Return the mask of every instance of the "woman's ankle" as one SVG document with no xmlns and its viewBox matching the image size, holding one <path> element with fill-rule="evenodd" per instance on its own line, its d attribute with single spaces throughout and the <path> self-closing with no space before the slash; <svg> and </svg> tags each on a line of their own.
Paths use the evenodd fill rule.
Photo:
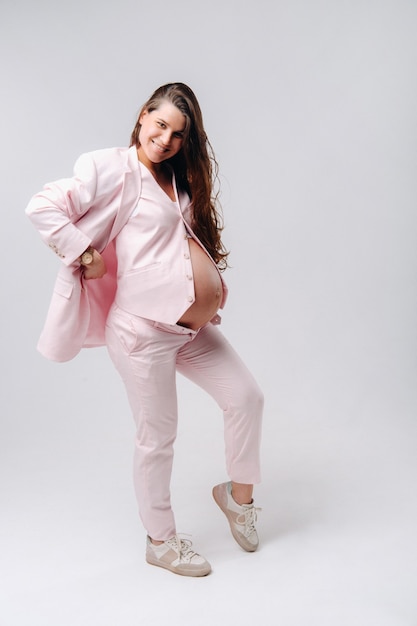
<svg viewBox="0 0 417 626">
<path fill-rule="evenodd" d="M 231 481 L 232 489 L 232 496 L 236 503 L 240 505 L 249 504 L 253 502 L 253 484 L 246 484 L 238 483 Z"/>
</svg>

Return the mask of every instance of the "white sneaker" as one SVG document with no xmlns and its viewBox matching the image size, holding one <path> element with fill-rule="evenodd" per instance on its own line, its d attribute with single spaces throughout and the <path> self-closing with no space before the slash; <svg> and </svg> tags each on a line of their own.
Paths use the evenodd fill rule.
<svg viewBox="0 0 417 626">
<path fill-rule="evenodd" d="M 249 552 L 254 552 L 258 547 L 259 541 L 255 525 L 257 518 L 257 513 L 260 509 L 255 508 L 254 503 L 248 504 L 240 505 L 233 499 L 231 491 L 231 482 L 227 482 L 218 485 L 214 487 L 212 492 L 214 499 L 227 518 L 229 523 L 232 534 L 237 543 L 245 550 Z"/>
<path fill-rule="evenodd" d="M 153 544 L 149 536 L 147 538 L 146 559 L 147 563 L 167 569 L 172 572 L 185 576 L 192 576 L 196 577 L 208 575 L 211 571 L 211 567 L 207 560 L 202 556 L 198 554 L 191 549 L 191 541 L 182 539 L 176 535 L 159 545 Z"/>
</svg>

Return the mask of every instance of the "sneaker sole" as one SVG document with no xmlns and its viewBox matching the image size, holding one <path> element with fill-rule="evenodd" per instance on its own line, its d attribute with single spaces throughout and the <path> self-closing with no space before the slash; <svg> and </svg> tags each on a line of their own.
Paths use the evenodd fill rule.
<svg viewBox="0 0 417 626">
<path fill-rule="evenodd" d="M 178 575 L 190 577 L 203 577 L 208 575 L 211 571 L 211 567 L 208 563 L 205 567 L 192 566 L 191 565 L 192 569 L 186 568 L 182 569 L 176 566 L 161 562 L 159 559 L 146 555 L 146 562 L 151 565 L 157 566 L 172 572 Z"/>
</svg>

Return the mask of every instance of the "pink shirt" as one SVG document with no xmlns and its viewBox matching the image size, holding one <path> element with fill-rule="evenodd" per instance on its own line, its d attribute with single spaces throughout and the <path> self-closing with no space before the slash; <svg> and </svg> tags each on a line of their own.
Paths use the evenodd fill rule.
<svg viewBox="0 0 417 626">
<path fill-rule="evenodd" d="M 193 236 L 189 223 L 191 206 L 188 193 L 177 190 L 174 174 L 173 185 L 177 199 L 173 202 L 158 184 L 151 173 L 143 164 L 139 163 L 142 183 L 141 196 L 131 216 L 116 238 L 116 252 L 118 263 L 116 303 L 121 308 L 131 313 L 158 321 L 172 324 L 177 321 L 195 300 L 194 279 L 189 247 L 189 237 Z M 178 303 L 173 313 L 172 308 L 174 302 Z"/>
</svg>

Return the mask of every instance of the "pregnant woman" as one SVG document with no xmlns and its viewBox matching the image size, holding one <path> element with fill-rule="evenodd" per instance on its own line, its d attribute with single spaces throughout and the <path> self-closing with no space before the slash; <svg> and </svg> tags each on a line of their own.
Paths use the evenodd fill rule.
<svg viewBox="0 0 417 626">
<path fill-rule="evenodd" d="M 205 576 L 212 570 L 208 561 L 192 549 L 190 541 L 178 538 L 170 497 L 170 485 L 177 425 L 176 371 L 205 389 L 217 402 L 224 415 L 226 468 L 229 480 L 213 488 L 214 499 L 227 518 L 234 539 L 248 553 L 257 549 L 256 512 L 253 500 L 253 485 L 260 482 L 259 456 L 263 395 L 250 372 L 219 330 L 220 315 L 228 294 L 221 272 L 227 265 L 227 254 L 221 241 L 221 223 L 213 192 L 217 165 L 204 129 L 200 107 L 192 90 L 183 83 L 170 83 L 157 89 L 142 108 L 131 138 L 130 148 L 111 148 L 81 155 L 74 168 L 74 177 L 51 182 L 32 198 L 26 211 L 45 242 L 63 262 L 38 348 L 47 357 L 61 362 L 74 357 L 80 348 L 106 344 L 111 358 L 125 385 L 136 426 L 134 465 L 134 482 L 140 517 L 147 533 L 146 562 L 185 576 Z"/>
</svg>

